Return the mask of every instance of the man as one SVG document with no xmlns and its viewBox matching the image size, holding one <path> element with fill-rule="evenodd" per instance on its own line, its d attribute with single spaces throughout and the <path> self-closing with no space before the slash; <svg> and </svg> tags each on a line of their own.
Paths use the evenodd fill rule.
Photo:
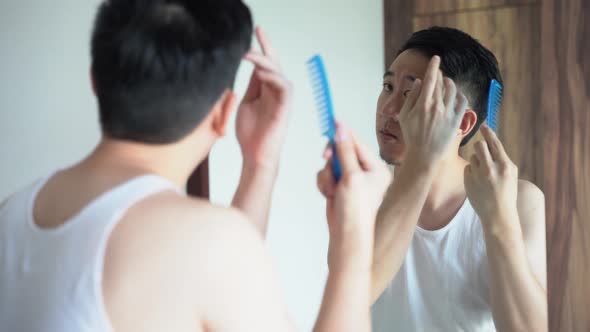
<svg viewBox="0 0 590 332">
<path fill-rule="evenodd" d="M 374 331 L 547 331 L 547 313 L 544 199 L 542 192 L 532 184 L 518 179 L 517 168 L 508 157 L 496 135 L 485 124 L 480 129 L 486 140 L 476 143 L 474 156 L 468 162 L 459 157 L 459 147 L 468 142 L 486 118 L 487 93 L 491 79 L 502 81 L 494 55 L 470 36 L 455 29 L 435 27 L 412 34 L 383 77 L 383 88 L 377 104 L 376 130 L 382 159 L 395 167 L 394 180 L 383 201 L 376 224 L 372 287 Z M 461 99 L 451 98 L 457 88 L 467 99 L 467 109 L 454 126 L 443 127 L 440 123 L 455 121 L 452 116 L 445 115 L 445 109 L 453 109 Z M 431 82 L 440 65 L 444 77 L 439 72 L 436 85 Z M 326 184 L 321 191 L 329 196 L 332 185 Z M 418 120 L 414 113 L 423 114 Z"/>
<path fill-rule="evenodd" d="M 171 1 L 109 0 L 100 5 L 92 40 L 92 79 L 98 102 L 103 136 L 97 148 L 81 162 L 49 176 L 14 195 L 0 205 L 0 325 L 2 331 L 270 331 L 293 331 L 260 235 L 265 234 L 270 197 L 278 169 L 279 157 L 287 125 L 291 88 L 277 65 L 277 56 L 260 28 L 256 32 L 263 53 L 249 50 L 253 26 L 248 8 L 239 0 Z M 370 330 L 369 293 L 375 216 L 391 175 L 384 164 L 358 144 L 348 130 L 338 128 L 337 150 L 344 174 L 327 209 L 333 255 L 325 294 L 315 331 L 366 331 Z M 239 65 L 243 58 L 256 65 L 246 94 L 238 109 L 237 134 L 243 156 L 242 176 L 231 208 L 215 207 L 207 201 L 186 197 L 182 189 L 193 169 L 206 157 L 215 141 L 223 136 L 237 99 L 231 88 Z"/>
</svg>

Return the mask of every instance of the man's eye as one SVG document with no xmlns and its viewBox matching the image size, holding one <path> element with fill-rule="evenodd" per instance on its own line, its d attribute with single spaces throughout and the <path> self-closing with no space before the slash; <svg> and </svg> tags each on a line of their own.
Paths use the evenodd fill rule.
<svg viewBox="0 0 590 332">
<path fill-rule="evenodd" d="M 387 83 L 383 83 L 383 90 L 388 92 L 392 92 L 393 90 L 393 86 L 391 84 Z"/>
</svg>

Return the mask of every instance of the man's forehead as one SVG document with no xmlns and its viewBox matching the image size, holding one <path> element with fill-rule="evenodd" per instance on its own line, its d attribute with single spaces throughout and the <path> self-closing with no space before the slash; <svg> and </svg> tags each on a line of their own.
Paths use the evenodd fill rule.
<svg viewBox="0 0 590 332">
<path fill-rule="evenodd" d="M 413 50 L 406 50 L 397 56 L 390 66 L 386 73 L 388 72 L 395 75 L 411 76 L 415 78 L 422 78 L 424 75 L 427 69 L 429 61 L 429 58 L 417 51 Z"/>
<path fill-rule="evenodd" d="M 405 80 L 407 80 L 411 82 L 415 81 L 418 76 L 413 71 L 409 71 L 403 70 L 396 72 L 392 70 L 388 70 L 384 73 L 383 78 L 393 77 L 391 78 L 400 78 L 397 76 L 399 76 Z"/>
</svg>

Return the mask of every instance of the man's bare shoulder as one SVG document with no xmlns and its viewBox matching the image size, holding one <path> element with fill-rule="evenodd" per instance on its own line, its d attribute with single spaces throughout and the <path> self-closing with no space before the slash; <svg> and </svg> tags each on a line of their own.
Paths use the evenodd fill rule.
<svg viewBox="0 0 590 332">
<path fill-rule="evenodd" d="M 524 215 L 529 214 L 537 210 L 545 208 L 545 198 L 544 194 L 539 187 L 531 182 L 522 179 L 518 181 L 518 192 L 517 203 L 519 215 Z"/>
<path fill-rule="evenodd" d="M 534 184 L 528 181 L 523 180 L 519 180 L 518 185 L 517 210 L 526 246 L 530 246 L 536 250 L 545 251 L 545 231 L 546 227 L 545 208 L 545 198 L 543 192 Z"/>
<path fill-rule="evenodd" d="M 240 234 L 247 236 L 257 237 L 257 232 L 245 215 L 240 211 L 234 208 L 215 205 L 206 200 L 178 195 L 172 192 L 165 192 L 145 199 L 130 209 L 121 222 L 121 229 L 130 228 L 132 236 L 146 236 L 152 238 L 158 238 L 162 241 L 167 241 L 166 237 L 171 237 L 167 240 L 176 242 L 184 240 L 193 243 L 197 246 L 202 245 L 209 245 L 222 239 L 232 238 L 232 234 Z"/>
<path fill-rule="evenodd" d="M 183 322 L 189 317 L 180 315 L 189 307 L 190 321 L 194 325 L 194 313 L 209 315 L 208 308 L 224 287 L 231 283 L 227 278 L 238 275 L 247 268 L 244 264 L 262 265 L 256 262 L 266 260 L 262 238 L 244 215 L 235 209 L 216 206 L 204 200 L 181 196 L 171 191 L 149 197 L 131 208 L 114 229 L 108 241 L 103 274 L 103 289 L 108 313 L 118 329 L 125 330 L 138 320 L 153 320 L 156 327 L 158 322 Z M 153 298 L 160 299 L 154 304 Z"/>
</svg>

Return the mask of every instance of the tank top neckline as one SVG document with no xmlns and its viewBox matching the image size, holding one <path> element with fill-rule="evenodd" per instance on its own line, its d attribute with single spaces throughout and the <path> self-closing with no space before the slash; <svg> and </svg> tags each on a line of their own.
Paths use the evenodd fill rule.
<svg viewBox="0 0 590 332">
<path fill-rule="evenodd" d="M 54 171 L 37 182 L 28 198 L 26 222 L 31 230 L 38 233 L 49 235 L 57 235 L 62 233 L 73 227 L 87 214 L 91 212 L 94 207 L 98 205 L 109 196 L 134 184 L 147 179 L 154 179 L 166 183 L 170 189 L 180 193 L 178 186 L 165 178 L 155 174 L 148 173 L 136 176 L 117 185 L 103 192 L 94 198 L 77 212 L 62 223 L 55 227 L 45 228 L 41 227 L 35 222 L 34 215 L 34 205 L 39 193 L 53 176 L 54 176 L 60 171 Z"/>
<path fill-rule="evenodd" d="M 458 211 L 448 224 L 443 227 L 435 230 L 428 230 L 423 228 L 416 224 L 416 233 L 427 236 L 442 236 L 453 228 L 458 224 L 459 224 L 467 210 L 470 205 L 468 198 L 466 198 Z"/>
</svg>

